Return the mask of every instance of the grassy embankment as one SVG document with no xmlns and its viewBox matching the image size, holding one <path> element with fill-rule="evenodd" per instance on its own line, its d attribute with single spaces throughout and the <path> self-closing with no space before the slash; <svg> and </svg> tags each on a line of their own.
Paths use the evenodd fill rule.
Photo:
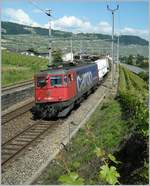
<svg viewBox="0 0 150 186">
<path fill-rule="evenodd" d="M 49 165 L 46 171 L 42 174 L 37 183 L 42 184 L 104 184 L 109 183 L 113 184 L 118 183 L 122 181 L 122 179 L 118 179 L 119 175 L 116 168 L 120 166 L 120 164 L 115 158 L 111 156 L 113 151 L 119 144 L 123 142 L 124 136 L 135 133 L 139 133 L 147 142 L 147 132 L 148 128 L 147 119 L 148 115 L 147 114 L 148 110 L 144 102 L 148 92 L 146 83 L 140 78 L 136 75 L 132 73 L 124 68 L 120 68 L 119 95 L 119 99 L 115 100 L 109 99 L 105 102 L 101 109 L 100 105 L 93 114 L 90 119 L 86 124 L 84 128 L 80 129 L 76 136 L 72 139 L 71 143 L 68 147 L 68 151 L 63 150 L 56 158 L 54 162 Z M 148 172 L 147 167 L 143 165 L 143 172 L 141 168 L 142 173 L 140 172 L 138 176 L 144 176 L 141 178 L 143 185 L 146 181 L 147 184 L 147 178 Z M 116 164 L 113 166 L 109 165 L 110 160 Z M 141 109 L 143 110 L 141 114 Z"/>
<path fill-rule="evenodd" d="M 60 176 L 67 173 L 68 171 L 73 172 L 77 172 L 84 180 L 84 184 L 99 184 L 102 182 L 98 178 L 98 174 L 99 174 L 98 170 L 100 170 L 101 162 L 100 158 L 97 157 L 95 151 L 98 146 L 106 151 L 111 152 L 121 141 L 123 136 L 127 134 L 129 130 L 126 124 L 126 121 L 121 120 L 121 110 L 120 106 L 118 102 L 113 100 L 109 100 L 109 102 L 105 103 L 102 108 L 99 106 L 94 113 L 83 129 L 80 129 L 76 136 L 72 139 L 71 144 L 68 148 L 70 150 L 66 152 L 65 150 L 60 153 L 56 158 L 56 162 L 52 163 L 42 177 L 40 184 L 60 184 L 59 179 Z"/>
<path fill-rule="evenodd" d="M 38 58 L 39 57 L 21 55 L 16 53 L 6 51 L 2 51 L 2 86 L 6 86 L 7 85 L 12 84 L 23 81 L 32 79 L 35 73 L 42 69 L 46 68 L 48 63 L 46 59 Z"/>
</svg>

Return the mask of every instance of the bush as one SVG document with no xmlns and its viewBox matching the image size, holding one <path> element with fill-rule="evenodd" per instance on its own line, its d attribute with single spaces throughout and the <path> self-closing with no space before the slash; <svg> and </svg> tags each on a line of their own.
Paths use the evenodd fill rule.
<svg viewBox="0 0 150 186">
<path fill-rule="evenodd" d="M 148 72 L 141 72 L 138 74 L 140 78 L 141 78 L 148 83 L 149 77 L 149 76 Z"/>
<path fill-rule="evenodd" d="M 138 133 L 145 134 L 149 133 L 148 132 L 148 106 L 146 105 L 146 101 L 148 94 L 148 90 L 146 89 L 146 85 L 144 81 L 139 77 L 128 70 L 124 68 L 120 67 L 120 71 L 119 90 L 119 96 L 120 102 L 124 111 L 125 111 L 126 116 L 130 122 L 134 125 L 134 127 Z M 122 82 L 121 80 L 125 78 L 126 79 L 126 83 L 124 80 Z"/>
<path fill-rule="evenodd" d="M 62 59 L 62 52 L 59 50 L 57 50 L 53 52 L 52 56 L 53 56 L 52 60 L 52 64 L 61 64 L 63 60 Z"/>
</svg>

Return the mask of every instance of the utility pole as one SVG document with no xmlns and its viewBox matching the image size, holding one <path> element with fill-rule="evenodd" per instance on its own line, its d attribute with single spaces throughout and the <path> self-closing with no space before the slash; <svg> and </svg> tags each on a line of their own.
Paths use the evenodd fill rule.
<svg viewBox="0 0 150 186">
<path fill-rule="evenodd" d="M 117 46 L 117 63 L 119 66 L 119 52 L 120 54 L 119 47 L 119 35 L 118 33 Z"/>
<path fill-rule="evenodd" d="M 49 62 L 48 66 L 50 66 L 52 63 L 52 44 L 51 31 L 51 18 L 50 20 L 51 14 L 51 10 L 50 9 L 46 9 L 45 12 L 46 15 L 49 16 Z"/>
<path fill-rule="evenodd" d="M 33 45 L 34 41 L 33 34 L 34 33 L 33 29 L 32 24 L 30 24 L 30 28 L 31 36 L 31 48 L 34 49 L 34 43 Z"/>
<path fill-rule="evenodd" d="M 71 51 L 71 62 L 73 62 L 73 55 L 72 42 L 72 35 L 71 37 L 70 43 Z"/>
<path fill-rule="evenodd" d="M 113 86 L 115 82 L 114 81 L 114 74 L 115 76 L 114 72 L 115 74 L 114 63 L 114 16 L 115 10 L 116 12 L 119 8 L 119 5 L 117 5 L 117 8 L 113 9 L 109 8 L 109 5 L 107 5 L 107 10 L 110 11 L 111 11 L 112 15 L 112 84 Z"/>
<path fill-rule="evenodd" d="M 82 58 L 82 54 L 83 42 L 84 41 L 80 40 L 80 61 Z"/>
</svg>

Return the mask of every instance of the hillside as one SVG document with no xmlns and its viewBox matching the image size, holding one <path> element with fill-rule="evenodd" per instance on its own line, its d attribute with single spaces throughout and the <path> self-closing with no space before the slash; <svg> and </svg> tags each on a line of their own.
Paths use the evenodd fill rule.
<svg viewBox="0 0 150 186">
<path fill-rule="evenodd" d="M 18 23 L 7 22 L 3 22 L 3 20 L 1 24 L 2 30 L 2 34 L 5 35 L 11 35 L 28 34 L 33 34 L 31 33 L 37 34 L 41 36 L 47 36 L 48 34 L 48 29 L 38 27 L 34 27 L 34 28 L 29 26 L 17 24 Z M 98 39 L 107 40 L 111 40 L 111 36 L 110 35 L 95 33 L 84 33 L 74 34 L 70 32 L 61 31 L 57 30 L 52 30 L 52 36 L 54 37 L 65 38 L 69 38 L 72 36 L 74 37 L 72 38 L 89 39 L 95 40 Z M 137 36 L 125 35 L 121 35 L 120 38 L 120 44 L 127 45 L 135 44 L 138 45 L 148 45 L 148 41 Z M 115 40 L 116 42 L 116 37 Z"/>
</svg>

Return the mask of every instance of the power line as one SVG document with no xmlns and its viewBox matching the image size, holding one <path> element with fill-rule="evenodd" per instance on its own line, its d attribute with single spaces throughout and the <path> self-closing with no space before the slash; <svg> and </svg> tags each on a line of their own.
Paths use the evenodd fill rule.
<svg viewBox="0 0 150 186">
<path fill-rule="evenodd" d="M 31 0 L 27 0 L 38 9 L 45 13 L 45 10 L 41 8 L 37 5 L 38 4 L 34 2 Z"/>
<path fill-rule="evenodd" d="M 51 58 L 52 58 L 51 54 L 52 56 L 51 52 L 52 48 L 51 50 L 52 47 L 52 43 L 51 30 L 51 18 L 50 20 L 51 16 L 51 12 L 52 10 L 51 9 L 47 9 L 45 10 L 39 7 L 36 3 L 31 0 L 29 0 L 30 3 L 34 5 L 34 6 L 40 10 L 49 17 L 49 65 L 50 67 L 52 61 Z"/>
</svg>

